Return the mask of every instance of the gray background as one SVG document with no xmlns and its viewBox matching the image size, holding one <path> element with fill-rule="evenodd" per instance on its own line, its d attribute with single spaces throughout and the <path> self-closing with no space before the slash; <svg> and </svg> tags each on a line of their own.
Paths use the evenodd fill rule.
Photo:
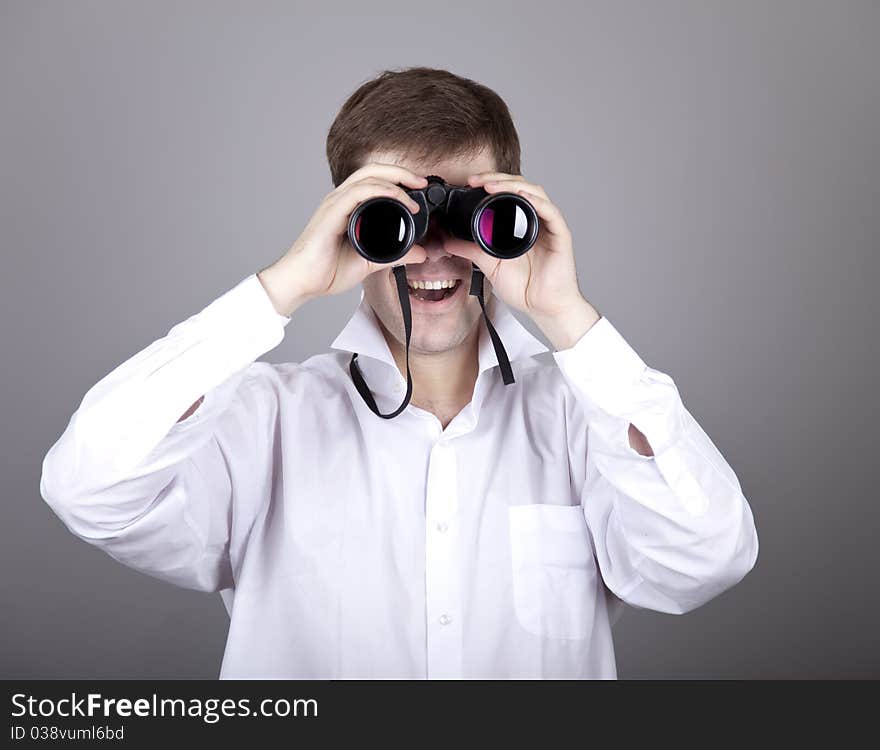
<svg viewBox="0 0 880 750">
<path fill-rule="evenodd" d="M 629 610 L 615 630 L 620 677 L 863 677 L 880 675 L 880 623 L 877 464 L 873 451 L 877 420 L 880 205 L 880 4 L 873 2 L 542 2 L 358 3 L 344 13 L 332 2 L 3 2 L 0 23 L 0 218 L 3 263 L 0 326 L 3 357 L 0 535 L 0 677 L 216 677 L 229 624 L 219 596 L 176 588 L 124 567 L 69 534 L 38 494 L 40 463 L 90 386 L 120 363 L 288 249 L 331 184 L 324 154 L 325 133 L 345 97 L 379 70 L 420 64 L 446 68 L 489 85 L 507 100 L 523 141 L 523 175 L 545 186 L 573 228 L 582 290 L 652 366 L 673 375 L 686 404 L 737 472 L 755 514 L 762 549 L 756 567 L 740 585 L 685 617 Z M 298 361 L 325 350 L 358 301 L 357 290 L 303 307 L 267 361 Z"/>
</svg>

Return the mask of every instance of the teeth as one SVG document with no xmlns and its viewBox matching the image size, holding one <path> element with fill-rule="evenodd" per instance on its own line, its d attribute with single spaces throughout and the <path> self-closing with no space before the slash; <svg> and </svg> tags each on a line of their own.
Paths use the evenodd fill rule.
<svg viewBox="0 0 880 750">
<path fill-rule="evenodd" d="M 455 286 L 457 280 L 453 279 L 454 280 L 430 281 L 410 281 L 408 285 L 414 289 L 438 289 L 451 288 Z"/>
</svg>

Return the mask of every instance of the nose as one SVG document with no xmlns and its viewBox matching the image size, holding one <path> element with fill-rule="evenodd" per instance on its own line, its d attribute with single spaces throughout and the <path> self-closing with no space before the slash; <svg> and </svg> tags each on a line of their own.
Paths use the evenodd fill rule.
<svg viewBox="0 0 880 750">
<path fill-rule="evenodd" d="M 430 217 L 428 227 L 425 234 L 420 243 L 430 254 L 445 253 L 443 246 L 444 242 L 448 235 L 442 223 L 440 216 L 436 213 Z"/>
</svg>

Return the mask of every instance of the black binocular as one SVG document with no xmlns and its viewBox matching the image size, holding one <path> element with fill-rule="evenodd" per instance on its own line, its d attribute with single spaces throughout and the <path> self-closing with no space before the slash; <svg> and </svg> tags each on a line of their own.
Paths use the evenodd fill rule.
<svg viewBox="0 0 880 750">
<path fill-rule="evenodd" d="M 355 250 L 367 260 L 381 264 L 393 263 L 406 255 L 413 244 L 422 240 L 427 232 L 432 215 L 456 238 L 477 243 L 489 255 L 502 259 L 515 258 L 527 252 L 535 243 L 539 230 L 538 214 L 531 203 L 516 193 L 505 192 L 490 194 L 481 187 L 452 186 L 436 175 L 429 175 L 425 188 L 404 190 L 421 207 L 415 215 L 399 200 L 384 196 L 373 197 L 359 204 L 349 217 L 347 235 Z M 383 419 L 391 419 L 401 413 L 410 402 L 413 388 L 409 359 L 412 319 L 405 265 L 399 264 L 392 267 L 404 322 L 407 389 L 402 403 L 389 414 L 380 411 L 357 363 L 358 353 L 352 353 L 349 368 L 355 387 L 371 411 Z M 476 264 L 472 264 L 472 275 L 469 294 L 478 300 L 498 361 L 503 381 L 507 386 L 514 382 L 514 375 L 503 344 L 488 315 L 483 294 L 483 274 Z"/>
<path fill-rule="evenodd" d="M 390 263 L 403 257 L 414 243 L 420 242 L 427 232 L 431 216 L 437 213 L 439 222 L 456 238 L 477 243 L 488 254 L 501 259 L 515 258 L 527 252 L 535 243 L 539 230 L 539 219 L 536 211 L 529 201 L 515 193 L 505 192 L 490 194 L 481 187 L 452 186 L 436 175 L 429 175 L 427 187 L 419 189 L 405 189 L 406 193 L 419 204 L 420 210 L 415 214 L 399 200 L 384 196 L 374 197 L 363 202 L 350 214 L 347 232 L 349 240 L 359 254 L 374 263 Z"/>
</svg>

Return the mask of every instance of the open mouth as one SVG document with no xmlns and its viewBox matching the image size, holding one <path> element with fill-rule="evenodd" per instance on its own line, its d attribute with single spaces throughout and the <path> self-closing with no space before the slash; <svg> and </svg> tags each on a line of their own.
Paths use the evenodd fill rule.
<svg viewBox="0 0 880 750">
<path fill-rule="evenodd" d="M 453 296 L 458 290 L 461 285 L 461 279 L 451 279 L 439 281 L 408 281 L 410 296 L 415 298 L 424 302 L 439 302 Z"/>
</svg>

